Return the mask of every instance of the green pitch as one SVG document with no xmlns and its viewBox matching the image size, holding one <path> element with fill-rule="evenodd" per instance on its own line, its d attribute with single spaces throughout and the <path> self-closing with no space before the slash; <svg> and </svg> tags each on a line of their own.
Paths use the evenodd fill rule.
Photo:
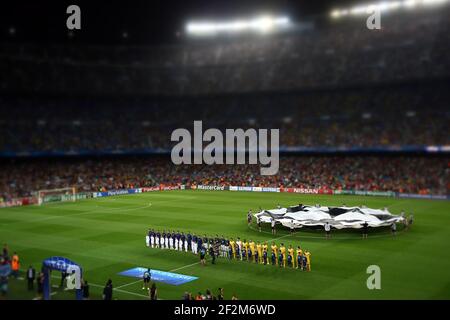
<svg viewBox="0 0 450 320">
<path fill-rule="evenodd" d="M 226 300 L 234 293 L 241 299 L 450 299 L 450 202 L 369 197 L 311 195 L 206 191 L 169 191 L 103 198 L 67 203 L 0 209 L 0 243 L 8 243 L 11 252 L 17 251 L 21 259 L 21 268 L 25 269 L 31 264 L 38 270 L 44 258 L 56 255 L 65 256 L 83 266 L 85 279 L 91 283 L 91 298 L 100 298 L 102 289 L 107 279 L 112 278 L 115 289 L 114 299 L 145 299 L 147 295 L 136 279 L 117 275 L 120 271 L 139 266 L 196 276 L 200 279 L 179 286 L 157 283 L 160 299 L 180 299 L 186 290 L 195 294 L 208 288 L 216 294 L 217 288 L 224 287 Z M 268 226 L 261 233 L 248 227 L 245 220 L 248 209 L 273 208 L 278 204 L 284 206 L 295 205 L 299 203 L 330 205 L 365 205 L 375 208 L 388 207 L 392 213 L 413 212 L 415 223 L 409 231 L 400 230 L 394 239 L 386 229 L 370 233 L 368 239 L 362 240 L 358 230 L 334 232 L 331 240 L 326 241 L 322 231 L 302 230 L 293 235 L 280 230 L 276 236 L 271 235 Z M 218 260 L 217 265 L 200 266 L 198 257 L 191 254 L 149 248 L 145 247 L 145 233 L 150 226 L 156 229 L 177 229 L 201 234 L 220 235 L 263 241 L 283 237 L 275 242 L 302 246 L 312 252 L 312 273 L 236 261 Z M 368 276 L 366 270 L 369 265 L 378 265 L 381 269 L 381 290 L 367 290 L 366 283 Z M 25 290 L 25 281 L 11 280 L 9 299 L 32 299 L 36 294 Z M 74 293 L 55 289 L 53 299 L 73 299 Z M 59 274 L 54 272 L 54 285 L 59 282 Z"/>
</svg>

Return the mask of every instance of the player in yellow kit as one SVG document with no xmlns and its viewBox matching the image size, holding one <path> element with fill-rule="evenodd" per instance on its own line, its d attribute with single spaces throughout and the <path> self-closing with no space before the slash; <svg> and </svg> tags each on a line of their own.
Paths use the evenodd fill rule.
<svg viewBox="0 0 450 320">
<path fill-rule="evenodd" d="M 246 260 L 248 255 L 249 244 L 245 238 L 243 244 L 242 242 L 243 249 L 242 256 L 243 260 Z"/>
<path fill-rule="evenodd" d="M 261 264 L 262 264 L 263 257 L 262 256 L 262 245 L 258 242 L 256 246 L 257 254 L 258 254 L 257 256 L 257 260 L 259 261 L 254 261 Z"/>
<path fill-rule="evenodd" d="M 248 262 L 250 262 L 254 261 L 254 257 L 253 259 L 255 252 L 255 244 L 251 239 L 249 242 L 248 259 L 247 257 Z"/>
<path fill-rule="evenodd" d="M 230 240 L 230 245 L 232 252 L 232 258 L 235 259 L 236 259 L 236 246 L 235 248 L 236 244 L 235 242 L 232 237 Z"/>
<path fill-rule="evenodd" d="M 311 253 L 307 250 L 306 249 L 304 254 L 306 258 L 307 264 L 307 271 L 311 271 Z"/>
<path fill-rule="evenodd" d="M 286 266 L 286 249 L 283 243 L 282 243 L 280 247 L 280 252 L 282 256 L 282 265 L 285 269 Z"/>
<path fill-rule="evenodd" d="M 252 249 L 253 247 L 252 254 L 253 262 L 257 263 L 258 261 L 258 255 L 257 246 L 255 242 L 251 242 L 253 243 Z"/>
<path fill-rule="evenodd" d="M 251 240 L 249 242 L 249 248 L 251 253 L 249 261 L 250 260 L 252 260 L 248 262 L 254 261 L 255 251 L 256 253 L 255 242 Z"/>
<path fill-rule="evenodd" d="M 272 264 L 274 265 L 278 265 L 278 249 L 277 245 L 273 242 L 271 246 L 272 258 Z M 273 254 L 275 257 L 275 259 L 273 259 Z"/>
<path fill-rule="evenodd" d="M 243 245 L 244 248 L 247 252 L 249 245 L 249 244 L 247 240 L 245 239 L 242 245 Z"/>
<path fill-rule="evenodd" d="M 288 255 L 290 256 L 289 260 L 292 268 L 295 268 L 295 261 L 294 248 L 293 250 L 292 245 L 290 245 L 288 251 Z"/>
</svg>

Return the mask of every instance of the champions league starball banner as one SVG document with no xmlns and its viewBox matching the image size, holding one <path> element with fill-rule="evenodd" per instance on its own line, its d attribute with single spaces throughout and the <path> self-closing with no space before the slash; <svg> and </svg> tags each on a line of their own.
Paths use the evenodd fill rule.
<svg viewBox="0 0 450 320">
<path fill-rule="evenodd" d="M 354 228 L 361 228 L 366 224 L 370 227 L 384 227 L 392 225 L 394 223 L 400 223 L 404 222 L 404 217 L 400 215 L 393 215 L 386 208 L 382 209 L 375 209 L 364 207 L 333 207 L 319 206 L 299 205 L 286 208 L 282 208 L 266 210 L 254 214 L 258 221 L 265 223 L 271 223 L 274 221 L 281 224 L 286 227 L 295 228 L 323 226 L 327 223 L 331 226 L 337 229 Z"/>
</svg>

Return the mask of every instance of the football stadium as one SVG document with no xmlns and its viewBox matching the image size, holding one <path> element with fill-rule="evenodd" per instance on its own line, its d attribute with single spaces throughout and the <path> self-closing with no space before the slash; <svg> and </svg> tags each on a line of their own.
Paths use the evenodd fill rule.
<svg viewBox="0 0 450 320">
<path fill-rule="evenodd" d="M 206 7 L 188 3 L 170 16 L 160 7 L 162 17 L 145 26 L 144 2 L 125 8 L 115 4 L 92 20 L 95 4 L 45 6 L 49 19 L 34 30 L 22 7 L 11 4 L 10 16 L 1 19 L 0 75 L 0 282 L 0 300 L 445 300 L 450 300 L 450 132 L 450 54 L 450 2 L 445 0 L 404 0 L 380 2 L 330 1 L 323 5 L 285 2 L 281 9 L 260 3 L 243 7 L 232 1 Z M 106 23 L 101 30 L 102 18 L 122 12 L 122 20 L 116 27 Z M 144 28 L 161 24 L 164 36 L 146 35 Z M 29 4 L 26 11 L 40 10 L 39 5 Z"/>
</svg>

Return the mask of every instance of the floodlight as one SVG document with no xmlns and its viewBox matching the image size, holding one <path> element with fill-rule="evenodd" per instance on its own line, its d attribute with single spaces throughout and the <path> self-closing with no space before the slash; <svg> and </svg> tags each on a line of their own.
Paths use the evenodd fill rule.
<svg viewBox="0 0 450 320">
<path fill-rule="evenodd" d="M 276 18 L 269 16 L 264 16 L 253 19 L 247 20 L 237 20 L 225 22 L 189 22 L 186 27 L 186 32 L 191 35 L 199 36 L 210 35 L 215 35 L 218 33 L 230 33 L 253 32 L 267 33 L 270 32 L 287 27 L 291 23 L 288 17 L 280 17 Z"/>
<path fill-rule="evenodd" d="M 338 10 L 333 10 L 331 13 L 331 17 L 335 18 L 339 18 L 341 14 L 342 13 Z"/>
</svg>

